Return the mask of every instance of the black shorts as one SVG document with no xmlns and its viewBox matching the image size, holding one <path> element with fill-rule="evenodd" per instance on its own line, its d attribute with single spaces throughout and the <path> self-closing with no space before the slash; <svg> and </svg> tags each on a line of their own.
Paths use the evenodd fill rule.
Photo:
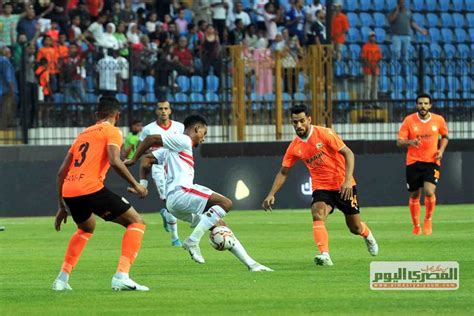
<svg viewBox="0 0 474 316">
<path fill-rule="evenodd" d="M 312 195 L 313 199 L 311 204 L 318 202 L 323 202 L 331 206 L 333 209 L 330 213 L 334 212 L 334 207 L 336 207 L 340 210 L 346 215 L 354 215 L 360 213 L 358 201 L 357 196 L 357 191 L 355 185 L 353 188 L 353 196 L 352 200 L 343 200 L 340 195 L 341 194 L 339 191 L 321 190 L 315 190 Z"/>
<path fill-rule="evenodd" d="M 406 177 L 407 187 L 408 191 L 412 192 L 417 190 L 423 187 L 425 181 L 436 185 L 438 185 L 440 167 L 435 163 L 420 162 L 416 162 L 406 167 Z"/>
<path fill-rule="evenodd" d="M 64 198 L 64 200 L 69 209 L 75 223 L 79 224 L 86 221 L 93 213 L 107 221 L 111 221 L 126 212 L 131 206 L 128 201 L 114 193 L 105 187 L 104 188 L 96 192 L 86 195 Z"/>
</svg>

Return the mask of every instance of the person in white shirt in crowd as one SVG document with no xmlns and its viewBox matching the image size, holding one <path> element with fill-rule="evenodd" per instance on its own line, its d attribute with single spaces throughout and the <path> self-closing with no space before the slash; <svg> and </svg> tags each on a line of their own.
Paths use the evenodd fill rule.
<svg viewBox="0 0 474 316">
<path fill-rule="evenodd" d="M 97 70 L 99 74 L 99 89 L 102 96 L 111 96 L 115 97 L 118 87 L 117 83 L 119 78 L 120 73 L 120 69 L 117 61 L 115 57 L 117 53 L 111 49 L 108 49 L 106 54 L 98 62 L 97 66 Z"/>
<path fill-rule="evenodd" d="M 244 27 L 246 27 L 251 24 L 251 20 L 250 17 L 247 12 L 244 11 L 244 8 L 242 2 L 238 1 L 235 5 L 235 10 L 233 11 L 228 10 L 228 14 L 226 24 L 229 31 L 231 31 L 235 29 L 235 21 L 240 19 L 243 23 Z"/>
</svg>

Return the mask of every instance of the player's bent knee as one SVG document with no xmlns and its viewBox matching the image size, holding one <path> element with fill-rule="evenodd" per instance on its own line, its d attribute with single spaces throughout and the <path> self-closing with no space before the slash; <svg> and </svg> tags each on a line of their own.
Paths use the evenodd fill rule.
<svg viewBox="0 0 474 316">
<path fill-rule="evenodd" d="M 359 235 L 361 234 L 363 229 L 362 230 L 362 226 L 357 226 L 355 227 L 349 227 L 349 229 L 352 234 Z"/>
</svg>

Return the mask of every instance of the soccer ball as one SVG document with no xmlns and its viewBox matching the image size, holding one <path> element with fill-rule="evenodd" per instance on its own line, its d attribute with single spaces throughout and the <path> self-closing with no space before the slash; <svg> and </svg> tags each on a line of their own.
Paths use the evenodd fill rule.
<svg viewBox="0 0 474 316">
<path fill-rule="evenodd" d="M 214 228 L 213 228 L 210 234 L 209 239 L 211 246 L 217 250 L 221 251 L 230 249 L 234 246 L 235 242 L 235 237 L 233 233 L 228 227 L 224 226 L 218 226 Z"/>
</svg>

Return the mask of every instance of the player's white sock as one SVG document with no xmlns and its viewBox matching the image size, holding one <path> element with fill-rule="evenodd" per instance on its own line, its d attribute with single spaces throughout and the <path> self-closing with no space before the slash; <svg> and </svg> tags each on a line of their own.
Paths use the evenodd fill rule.
<svg viewBox="0 0 474 316">
<path fill-rule="evenodd" d="M 230 249 L 230 252 L 239 259 L 242 263 L 248 267 L 253 265 L 257 262 L 251 258 L 248 254 L 243 246 L 237 238 L 235 238 L 235 242 L 234 246 Z"/>
<path fill-rule="evenodd" d="M 69 276 L 71 276 L 67 273 L 63 271 L 61 271 L 58 276 L 57 279 L 58 279 L 67 283 L 69 280 Z"/>
<path fill-rule="evenodd" d="M 376 241 L 371 231 L 369 231 L 369 233 L 367 237 L 366 238 L 367 240 L 373 243 L 377 242 Z"/>
<path fill-rule="evenodd" d="M 202 214 L 200 216 L 200 220 L 194 229 L 189 238 L 192 242 L 199 242 L 203 235 L 212 227 L 216 225 L 218 221 L 226 215 L 226 213 L 224 209 L 218 205 L 214 205 Z"/>
<path fill-rule="evenodd" d="M 179 239 L 178 233 L 177 218 L 172 215 L 166 208 L 164 212 L 169 231 L 171 234 L 171 240 L 174 240 L 172 241 Z"/>
<path fill-rule="evenodd" d="M 129 279 L 129 274 L 127 273 L 120 272 L 116 272 L 114 276 L 114 278 L 119 279 Z"/>
</svg>

